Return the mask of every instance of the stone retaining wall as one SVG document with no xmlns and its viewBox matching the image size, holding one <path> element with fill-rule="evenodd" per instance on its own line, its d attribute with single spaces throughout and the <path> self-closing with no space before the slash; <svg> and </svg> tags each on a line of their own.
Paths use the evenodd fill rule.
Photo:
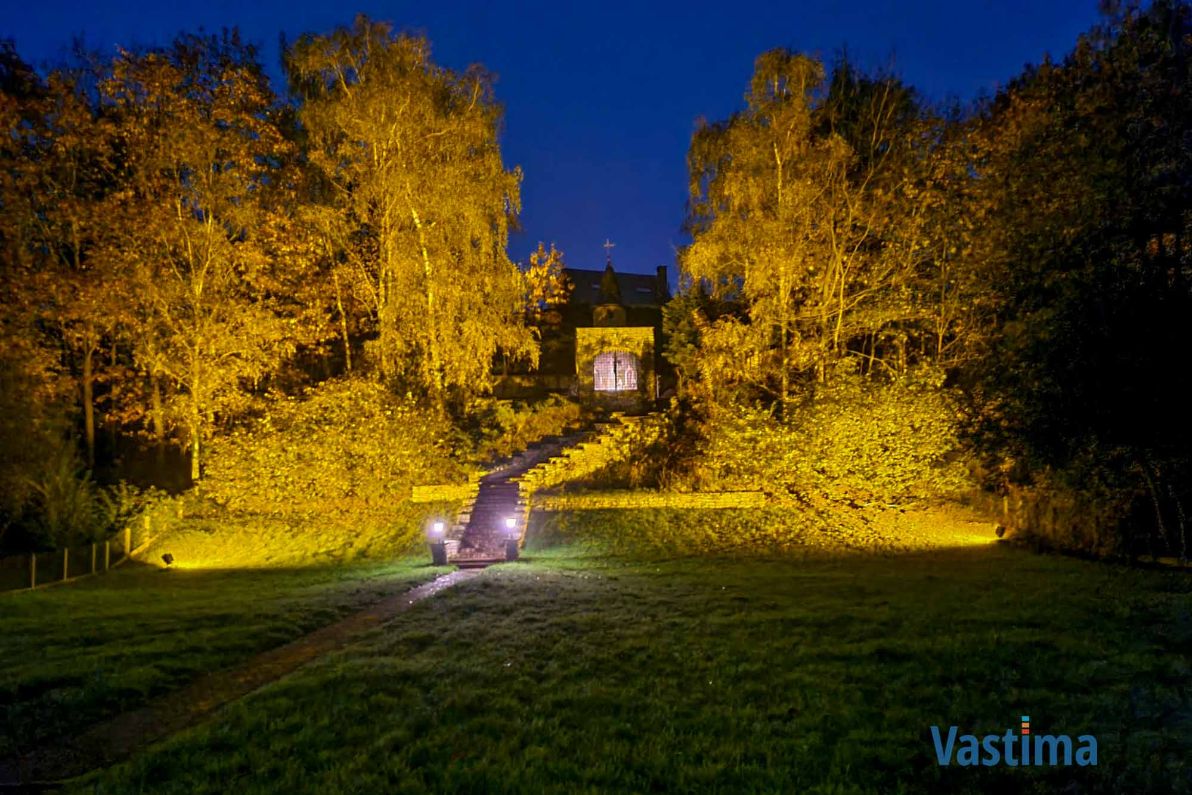
<svg viewBox="0 0 1192 795">
<path fill-rule="evenodd" d="M 696 509 L 757 508 L 768 504 L 766 493 L 758 491 L 706 492 L 680 493 L 632 490 L 620 490 L 585 493 L 552 495 L 541 494 L 534 497 L 532 506 L 534 510 L 556 511 L 573 510 L 658 508 Z"/>
</svg>

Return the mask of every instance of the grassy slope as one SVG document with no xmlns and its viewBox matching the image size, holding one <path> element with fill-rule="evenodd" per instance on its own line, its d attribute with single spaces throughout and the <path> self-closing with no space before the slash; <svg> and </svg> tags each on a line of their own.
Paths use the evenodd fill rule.
<svg viewBox="0 0 1192 795">
<path fill-rule="evenodd" d="M 1192 633 L 1192 581 L 1180 574 L 1143 572 L 985 545 L 880 556 L 857 554 L 772 558 L 608 556 L 567 542 L 608 533 L 609 516 L 594 516 L 587 531 L 579 520 L 545 534 L 556 547 L 531 551 L 532 561 L 498 568 L 403 615 L 367 641 L 320 662 L 222 711 L 217 718 L 85 783 L 98 791 L 253 792 L 290 791 L 580 792 L 615 791 L 745 792 L 1058 791 L 1075 779 L 1088 791 L 1192 791 L 1192 705 L 1188 686 Z M 1036 731 L 1097 734 L 1102 764 L 1094 768 L 938 768 L 928 726 L 954 724 L 980 734 L 1010 729 L 1021 714 L 1031 714 Z M 660 522 L 625 512 L 626 525 L 639 533 Z M 687 524 L 724 520 L 691 512 Z"/>
<path fill-rule="evenodd" d="M 220 669 L 299 636 L 361 606 L 438 573 L 417 559 L 394 564 L 371 562 L 350 566 L 291 569 L 182 569 L 168 572 L 141 565 L 123 567 L 103 576 L 44 590 L 0 595 L 0 693 L 4 730 L 0 735 L 0 754 L 6 757 L 16 748 L 29 747 L 44 739 L 81 730 L 95 721 L 143 703 L 148 699 L 183 685 L 202 672 Z"/>
</svg>

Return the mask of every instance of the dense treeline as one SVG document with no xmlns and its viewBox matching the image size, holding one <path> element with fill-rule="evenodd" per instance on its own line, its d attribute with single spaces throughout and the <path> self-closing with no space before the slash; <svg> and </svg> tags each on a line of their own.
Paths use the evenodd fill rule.
<svg viewBox="0 0 1192 795">
<path fill-rule="evenodd" d="M 985 486 L 1006 495 L 1007 520 L 1057 543 L 1093 550 L 1186 554 L 1192 436 L 1186 403 L 1187 340 L 1192 338 L 1192 60 L 1192 24 L 1186 3 L 1158 2 L 1146 11 L 1126 11 L 1080 39 L 1070 56 L 1029 69 L 970 113 L 939 113 L 892 76 L 860 74 L 845 62 L 828 75 L 817 61 L 779 49 L 759 57 L 744 109 L 725 121 L 701 126 L 690 149 L 692 243 L 681 258 L 690 288 L 669 310 L 670 346 L 691 400 L 705 416 L 703 453 L 730 473 L 746 466 L 757 481 L 777 475 L 798 490 L 815 480 L 783 473 L 794 465 L 781 451 L 822 443 L 818 460 L 797 462 L 834 486 L 853 461 L 870 456 L 869 482 L 889 476 L 908 486 L 907 471 L 929 482 L 959 454 L 945 440 L 965 441 Z M 733 458 L 734 441 L 761 424 L 789 440 L 761 459 L 753 442 Z M 747 406 L 769 409 L 761 418 L 740 415 Z M 931 422 L 954 410 L 953 428 Z M 899 493 L 870 487 L 871 496 L 895 498 Z"/>
<path fill-rule="evenodd" d="M 3 289 L 1 528 L 40 524 L 51 504 L 78 503 L 104 429 L 175 443 L 188 451 L 191 479 L 199 479 L 211 437 L 240 417 L 259 412 L 270 395 L 293 394 L 331 375 L 360 373 L 445 415 L 487 388 L 494 355 L 534 360 L 537 352 L 523 318 L 530 285 L 506 255 L 507 231 L 519 208 L 520 171 L 505 169 L 497 143 L 500 115 L 487 73 L 475 68 L 459 74 L 433 64 L 427 42 L 360 17 L 353 26 L 297 40 L 283 52 L 289 100 L 272 91 L 254 48 L 232 33 L 215 36 L 182 35 L 166 48 L 119 52 L 110 62 L 86 55 L 42 78 L 5 43 L 0 56 L 0 264 Z"/>
<path fill-rule="evenodd" d="M 777 50 L 759 56 L 743 109 L 723 121 L 701 124 L 690 145 L 689 245 L 680 255 L 684 287 L 666 310 L 666 354 L 679 380 L 673 435 L 657 466 L 678 485 L 756 485 L 837 499 L 887 502 L 956 490 L 972 479 L 1004 499 L 1009 524 L 1087 550 L 1186 554 L 1191 465 L 1184 378 L 1192 329 L 1190 171 L 1192 164 L 1192 17 L 1186 2 L 1163 1 L 1108 18 L 1060 62 L 1044 61 L 969 110 L 933 108 L 896 77 Z M 536 361 L 535 313 L 562 289 L 559 252 L 539 249 L 524 273 L 507 258 L 508 233 L 519 209 L 520 171 L 505 168 L 498 145 L 500 110 L 484 70 L 451 71 L 433 64 L 427 42 L 362 18 L 326 35 L 305 35 L 284 48 L 285 98 L 269 85 L 255 50 L 233 34 L 180 37 L 167 47 L 85 58 L 43 76 L 23 62 L 10 43 L 0 51 L 0 276 L 5 298 L 0 317 L 0 530 L 23 526 L 56 537 L 83 523 L 70 509 L 102 455 L 103 429 L 186 449 L 193 480 L 206 472 L 206 450 L 249 426 L 271 432 L 270 405 L 340 375 L 383 386 L 402 417 L 416 404 L 434 415 L 439 450 L 445 416 L 475 422 L 475 397 L 489 390 L 493 357 Z M 331 385 L 317 394 L 379 394 L 371 387 Z"/>
</svg>

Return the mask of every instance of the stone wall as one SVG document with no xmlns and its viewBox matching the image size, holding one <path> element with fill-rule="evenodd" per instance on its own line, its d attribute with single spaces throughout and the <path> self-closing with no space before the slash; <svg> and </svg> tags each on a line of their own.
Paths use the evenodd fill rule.
<svg viewBox="0 0 1192 795">
<path fill-rule="evenodd" d="M 692 492 L 688 493 L 635 490 L 618 490 L 572 494 L 545 494 L 534 497 L 533 510 L 555 511 L 607 509 L 673 508 L 678 509 L 732 509 L 765 507 L 768 503 L 767 495 L 760 491 L 710 492 Z"/>
</svg>

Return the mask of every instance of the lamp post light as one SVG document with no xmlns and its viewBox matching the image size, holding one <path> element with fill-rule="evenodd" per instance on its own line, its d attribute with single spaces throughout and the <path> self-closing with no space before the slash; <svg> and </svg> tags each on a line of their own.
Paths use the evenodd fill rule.
<svg viewBox="0 0 1192 795">
<path fill-rule="evenodd" d="M 431 525 L 428 531 L 428 538 L 432 559 L 432 564 L 438 566 L 445 566 L 448 564 L 447 557 L 445 533 L 445 523 L 441 520 L 435 520 Z"/>
<path fill-rule="evenodd" d="M 508 517 L 504 520 L 506 540 L 505 544 L 506 556 L 506 561 L 514 561 L 518 560 L 519 554 L 519 544 L 520 540 L 517 525 L 517 521 L 516 517 Z"/>
</svg>

